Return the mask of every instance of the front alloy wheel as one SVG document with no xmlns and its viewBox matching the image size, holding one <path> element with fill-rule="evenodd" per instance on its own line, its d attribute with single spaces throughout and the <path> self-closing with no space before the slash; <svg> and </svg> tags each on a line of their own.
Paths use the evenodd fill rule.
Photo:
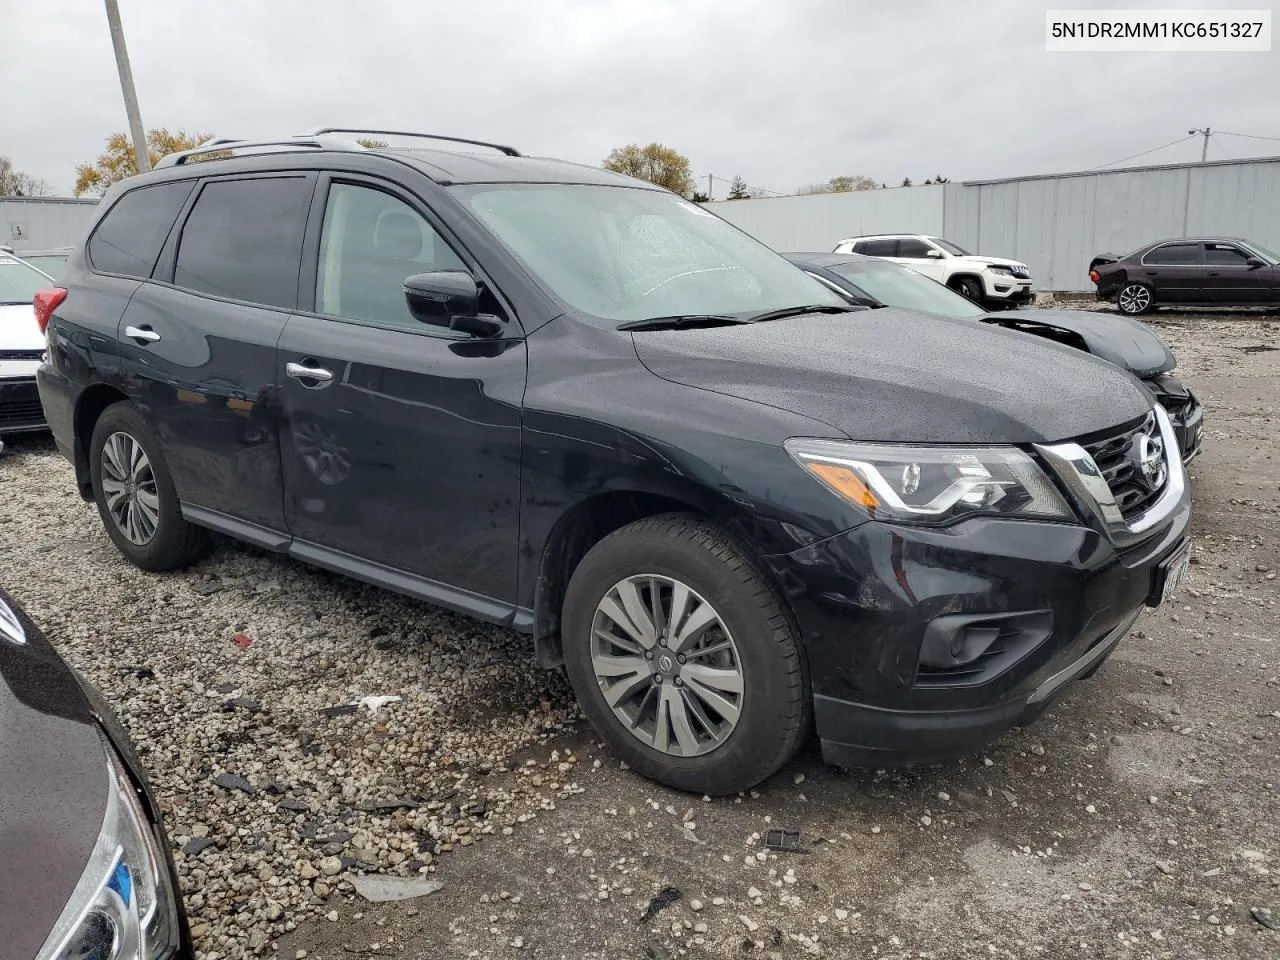
<svg viewBox="0 0 1280 960">
<path fill-rule="evenodd" d="M 154 537 L 159 523 L 159 499 L 156 480 L 151 463 L 142 446 L 129 433 L 115 432 L 108 436 L 102 450 L 102 470 L 101 485 L 108 513 L 119 531 L 133 544 L 144 546 Z"/>
<path fill-rule="evenodd" d="M 717 749 L 736 728 L 743 707 L 744 681 L 736 644 L 715 608 L 688 585 L 671 577 L 648 574 L 631 576 L 615 584 L 597 605 L 591 628 L 591 665 L 606 702 L 627 730 L 646 745 L 669 756 L 694 757 Z"/>
</svg>

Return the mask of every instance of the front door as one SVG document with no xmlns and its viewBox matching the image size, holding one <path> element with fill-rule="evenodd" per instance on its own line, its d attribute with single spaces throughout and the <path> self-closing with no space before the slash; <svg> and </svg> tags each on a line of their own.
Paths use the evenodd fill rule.
<svg viewBox="0 0 1280 960">
<path fill-rule="evenodd" d="M 1149 251 L 1135 269 L 1131 278 L 1143 281 L 1155 291 L 1155 298 L 1157 303 L 1194 303 L 1199 301 L 1203 293 L 1205 270 L 1202 260 L 1200 243 L 1192 241 L 1168 243 Z"/>
<path fill-rule="evenodd" d="M 420 322 L 407 311 L 403 281 L 413 274 L 470 267 L 444 238 L 423 204 L 379 180 L 323 178 L 310 216 L 301 295 L 314 308 L 290 317 L 280 341 L 282 423 L 281 454 L 285 486 L 285 511 L 296 554 L 333 567 L 358 572 L 351 559 L 383 568 L 373 579 L 392 579 L 396 571 L 469 593 L 477 606 L 486 599 L 515 602 L 519 511 L 520 420 L 526 365 L 524 341 L 513 318 L 511 337 L 479 340 Z M 420 586 L 407 592 L 433 594 Z"/>
<path fill-rule="evenodd" d="M 943 254 L 931 244 L 919 238 L 904 237 L 898 240 L 897 253 L 893 259 L 899 263 L 940 282 L 944 280 L 945 266 Z"/>
<path fill-rule="evenodd" d="M 315 182 L 314 173 L 209 179 L 198 187 L 161 253 L 152 280 L 139 286 L 121 318 L 118 334 L 124 370 L 131 382 L 134 398 L 157 431 L 179 498 L 187 511 L 204 510 L 279 532 L 284 526 L 277 411 L 274 402 L 277 342 L 296 301 L 303 232 Z"/>
<path fill-rule="evenodd" d="M 1205 278 L 1202 299 L 1205 303 L 1220 304 L 1249 304 L 1260 305 L 1272 302 L 1271 280 L 1274 270 L 1266 266 L 1250 265 L 1248 261 L 1254 256 L 1231 242 L 1205 242 L 1204 247 Z"/>
</svg>

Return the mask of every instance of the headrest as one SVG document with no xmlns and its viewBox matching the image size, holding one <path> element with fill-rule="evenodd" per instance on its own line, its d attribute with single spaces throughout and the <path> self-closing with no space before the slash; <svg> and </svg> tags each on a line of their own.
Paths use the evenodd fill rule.
<svg viewBox="0 0 1280 960">
<path fill-rule="evenodd" d="M 415 259 L 421 255 L 423 248 L 423 233 L 418 219 L 409 213 L 399 212 L 390 212 L 383 215 L 376 224 L 374 242 L 375 250 L 381 255 L 397 259 Z"/>
</svg>

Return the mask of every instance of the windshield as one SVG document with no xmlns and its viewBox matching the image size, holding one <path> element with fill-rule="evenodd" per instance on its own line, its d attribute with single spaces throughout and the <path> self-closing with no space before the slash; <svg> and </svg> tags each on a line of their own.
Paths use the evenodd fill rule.
<svg viewBox="0 0 1280 960">
<path fill-rule="evenodd" d="M 982 316 L 984 312 L 967 299 L 944 286 L 908 268 L 886 261 L 869 260 L 865 262 L 836 263 L 827 268 L 859 288 L 876 301 L 887 306 L 930 313 L 956 319 L 972 319 Z"/>
<path fill-rule="evenodd" d="M 1272 264 L 1280 264 L 1280 256 L 1264 247 L 1249 240 L 1248 247 L 1260 254 Z"/>
<path fill-rule="evenodd" d="M 68 258 L 65 254 L 23 256 L 25 262 L 39 269 L 55 281 L 59 278 Z"/>
<path fill-rule="evenodd" d="M 955 256 L 972 256 L 973 254 L 961 247 L 947 240 L 935 237 L 928 238 L 935 244 L 952 255 Z"/>
<path fill-rule="evenodd" d="M 742 315 L 804 305 L 848 306 L 837 295 L 768 248 L 699 207 L 669 192 L 621 187 L 553 184 L 486 184 L 455 188 L 474 212 L 556 297 L 578 310 L 615 324 L 653 318 L 687 315 Z"/>
<path fill-rule="evenodd" d="M 37 269 L 11 257 L 0 256 L 0 304 L 31 303 L 35 293 L 40 290 L 52 286 L 52 280 Z"/>
</svg>

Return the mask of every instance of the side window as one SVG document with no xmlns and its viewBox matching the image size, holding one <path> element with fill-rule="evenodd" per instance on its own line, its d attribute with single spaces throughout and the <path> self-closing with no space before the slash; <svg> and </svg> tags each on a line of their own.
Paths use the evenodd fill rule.
<svg viewBox="0 0 1280 960">
<path fill-rule="evenodd" d="M 93 232 L 88 244 L 88 256 L 94 270 L 141 279 L 149 278 L 163 243 L 179 212 L 193 189 L 194 181 L 176 181 L 136 189 L 124 194 L 111 208 Z"/>
<path fill-rule="evenodd" d="M 427 221 L 401 200 L 377 189 L 349 184 L 335 183 L 329 189 L 321 235 L 315 297 L 315 312 L 352 320 L 399 325 L 422 331 L 424 325 L 409 313 L 402 284 L 409 276 L 430 271 L 467 269 L 464 264 Z"/>
<path fill-rule="evenodd" d="M 897 256 L 901 258 L 926 259 L 932 247 L 925 241 L 913 238 L 904 238 L 898 241 L 898 251 Z"/>
<path fill-rule="evenodd" d="M 207 294 L 289 309 L 295 306 L 304 226 L 312 189 L 311 180 L 305 176 L 211 181 L 204 186 L 182 229 L 173 276 L 175 285 Z"/>
<path fill-rule="evenodd" d="M 1247 265 L 1248 255 L 1234 245 L 1222 243 L 1206 243 L 1204 249 L 1204 262 L 1209 265 L 1244 267 Z"/>
<path fill-rule="evenodd" d="M 881 239 L 875 240 L 863 241 L 863 248 L 857 251 L 869 256 L 882 257 L 892 257 L 897 256 L 898 241 L 894 239 Z"/>
<path fill-rule="evenodd" d="M 1198 265 L 1200 261 L 1200 245 L 1195 243 L 1170 243 L 1157 248 L 1147 253 L 1143 259 L 1143 264 L 1156 265 Z"/>
</svg>

